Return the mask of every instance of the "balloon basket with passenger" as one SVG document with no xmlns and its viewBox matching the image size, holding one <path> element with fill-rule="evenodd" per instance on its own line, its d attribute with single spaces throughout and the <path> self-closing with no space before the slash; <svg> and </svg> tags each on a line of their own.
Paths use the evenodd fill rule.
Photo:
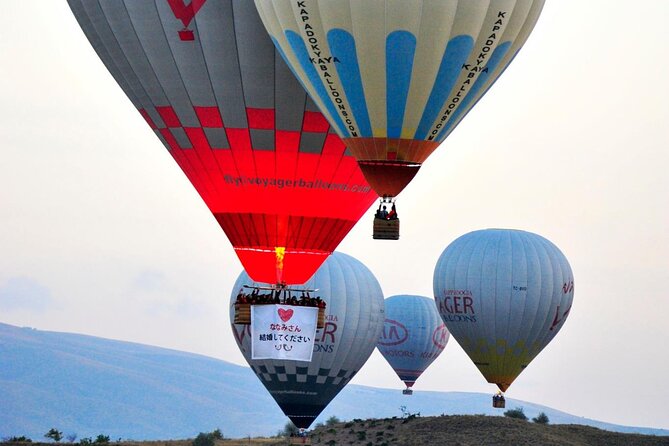
<svg viewBox="0 0 669 446">
<path fill-rule="evenodd" d="M 405 395 L 413 395 L 413 391 L 410 387 L 406 387 L 408 388 L 403 389 L 402 394 Z"/>
<path fill-rule="evenodd" d="M 495 408 L 505 408 L 505 400 L 504 395 L 500 392 L 499 392 L 492 396 L 492 406 Z"/>
<path fill-rule="evenodd" d="M 279 284 L 269 287 L 244 285 L 238 294 L 234 306 L 234 323 L 242 325 L 251 325 L 251 306 L 260 305 L 283 305 L 313 307 L 318 307 L 317 322 L 317 329 L 322 329 L 325 325 L 325 313 L 326 303 L 320 296 L 312 297 L 310 293 L 315 293 L 318 289 L 295 288 L 291 288 L 283 284 Z"/>
<path fill-rule="evenodd" d="M 375 214 L 373 225 L 373 239 L 388 240 L 399 240 L 400 221 L 396 209 L 395 200 L 391 197 L 384 197 L 380 199 L 379 206 Z"/>
<path fill-rule="evenodd" d="M 297 433 L 291 434 L 289 441 L 289 445 L 312 445 L 311 440 L 306 430 L 302 428 L 300 428 Z"/>
</svg>

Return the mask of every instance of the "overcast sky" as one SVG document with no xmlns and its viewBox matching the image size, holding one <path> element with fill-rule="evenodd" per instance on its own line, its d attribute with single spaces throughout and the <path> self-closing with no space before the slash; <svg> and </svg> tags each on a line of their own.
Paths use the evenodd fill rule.
<svg viewBox="0 0 669 446">
<path fill-rule="evenodd" d="M 400 242 L 371 240 L 372 210 L 365 216 L 338 248 L 364 262 L 376 275 L 386 296 L 404 293 L 432 296 L 432 270 L 443 249 L 461 234 L 488 227 L 514 228 L 536 232 L 554 242 L 570 260 L 576 283 L 573 309 L 561 332 L 512 385 L 507 396 L 539 403 L 577 415 L 620 424 L 668 428 L 669 374 L 669 256 L 669 175 L 669 73 L 665 44 L 669 1 L 641 0 L 632 3 L 603 0 L 549 0 L 531 37 L 509 69 L 429 160 L 397 202 L 403 226 Z M 187 179 L 105 69 L 81 31 L 64 0 L 3 1 L 3 23 L 0 34 L 0 322 L 132 341 L 204 354 L 245 365 L 231 333 L 227 311 L 231 287 L 242 268 L 227 239 Z M 418 381 L 414 390 L 494 392 L 454 340 Z M 377 351 L 352 382 L 399 389 L 403 386 Z"/>
</svg>

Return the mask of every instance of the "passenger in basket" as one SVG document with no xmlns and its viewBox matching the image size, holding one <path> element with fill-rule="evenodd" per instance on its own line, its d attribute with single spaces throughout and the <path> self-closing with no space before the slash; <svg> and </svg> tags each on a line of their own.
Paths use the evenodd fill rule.
<svg viewBox="0 0 669 446">
<path fill-rule="evenodd" d="M 385 205 L 380 204 L 375 215 L 376 218 L 383 219 L 387 219 L 388 214 L 387 209 Z"/>
<path fill-rule="evenodd" d="M 398 218 L 398 216 L 396 210 L 395 204 L 393 203 L 391 210 L 388 214 L 386 218 L 388 219 L 386 220 L 394 220 Z"/>
</svg>

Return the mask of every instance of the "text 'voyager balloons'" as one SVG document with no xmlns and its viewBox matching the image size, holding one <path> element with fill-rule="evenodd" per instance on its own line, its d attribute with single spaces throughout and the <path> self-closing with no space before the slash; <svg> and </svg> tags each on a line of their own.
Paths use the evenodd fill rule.
<svg viewBox="0 0 669 446">
<path fill-rule="evenodd" d="M 246 360 L 285 414 L 298 428 L 308 428 L 312 422 L 363 366 L 373 351 L 383 325 L 384 317 L 383 295 L 380 285 L 369 269 L 351 256 L 335 252 L 323 264 L 306 284 L 309 289 L 318 289 L 316 293 L 327 303 L 324 328 L 317 330 L 313 354 L 311 362 L 288 360 L 251 360 L 251 333 L 249 326 L 231 324 L 236 341 Z M 232 290 L 230 309 L 231 322 L 234 316 L 234 302 L 240 289 L 251 282 L 246 273 L 242 272 Z M 254 283 L 254 287 L 264 284 Z"/>
<path fill-rule="evenodd" d="M 253 3 L 248 0 L 116 0 L 67 0 L 88 39 L 112 75 L 187 176 L 227 235 L 246 271 L 256 280 L 273 283 L 283 282 L 297 284 L 305 282 L 352 228 L 376 197 L 352 157 L 277 53 L 262 24 Z"/>
<path fill-rule="evenodd" d="M 450 332 L 488 381 L 505 391 L 532 360 L 555 336 L 562 327 L 571 309 L 574 290 L 573 274 L 567 259 L 555 245 L 539 235 L 519 230 L 489 229 L 471 232 L 460 237 L 450 244 L 441 255 L 435 268 L 433 287 L 438 310 Z"/>
<path fill-rule="evenodd" d="M 363 1 L 339 0 L 255 0 L 262 19 L 272 38 L 311 96 L 353 153 L 370 184 L 379 196 L 396 196 L 413 178 L 422 164 L 491 86 L 515 57 L 535 25 L 545 0 L 385 0 Z"/>
<path fill-rule="evenodd" d="M 423 296 L 407 295 L 396 295 L 385 299 L 385 321 L 383 330 L 378 340 L 377 348 L 407 387 L 411 388 L 420 376 L 441 353 L 448 342 L 449 334 L 437 310 L 434 300 Z"/>
</svg>

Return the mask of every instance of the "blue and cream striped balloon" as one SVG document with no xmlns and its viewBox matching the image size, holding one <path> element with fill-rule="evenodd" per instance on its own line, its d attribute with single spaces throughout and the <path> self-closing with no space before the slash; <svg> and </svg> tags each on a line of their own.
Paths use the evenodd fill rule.
<svg viewBox="0 0 669 446">
<path fill-rule="evenodd" d="M 319 107 L 356 157 L 369 183 L 379 195 L 396 196 L 414 176 L 421 164 L 451 132 L 511 62 L 526 40 L 540 15 L 545 0 L 254 0 L 263 22 L 281 53 Z"/>
</svg>

